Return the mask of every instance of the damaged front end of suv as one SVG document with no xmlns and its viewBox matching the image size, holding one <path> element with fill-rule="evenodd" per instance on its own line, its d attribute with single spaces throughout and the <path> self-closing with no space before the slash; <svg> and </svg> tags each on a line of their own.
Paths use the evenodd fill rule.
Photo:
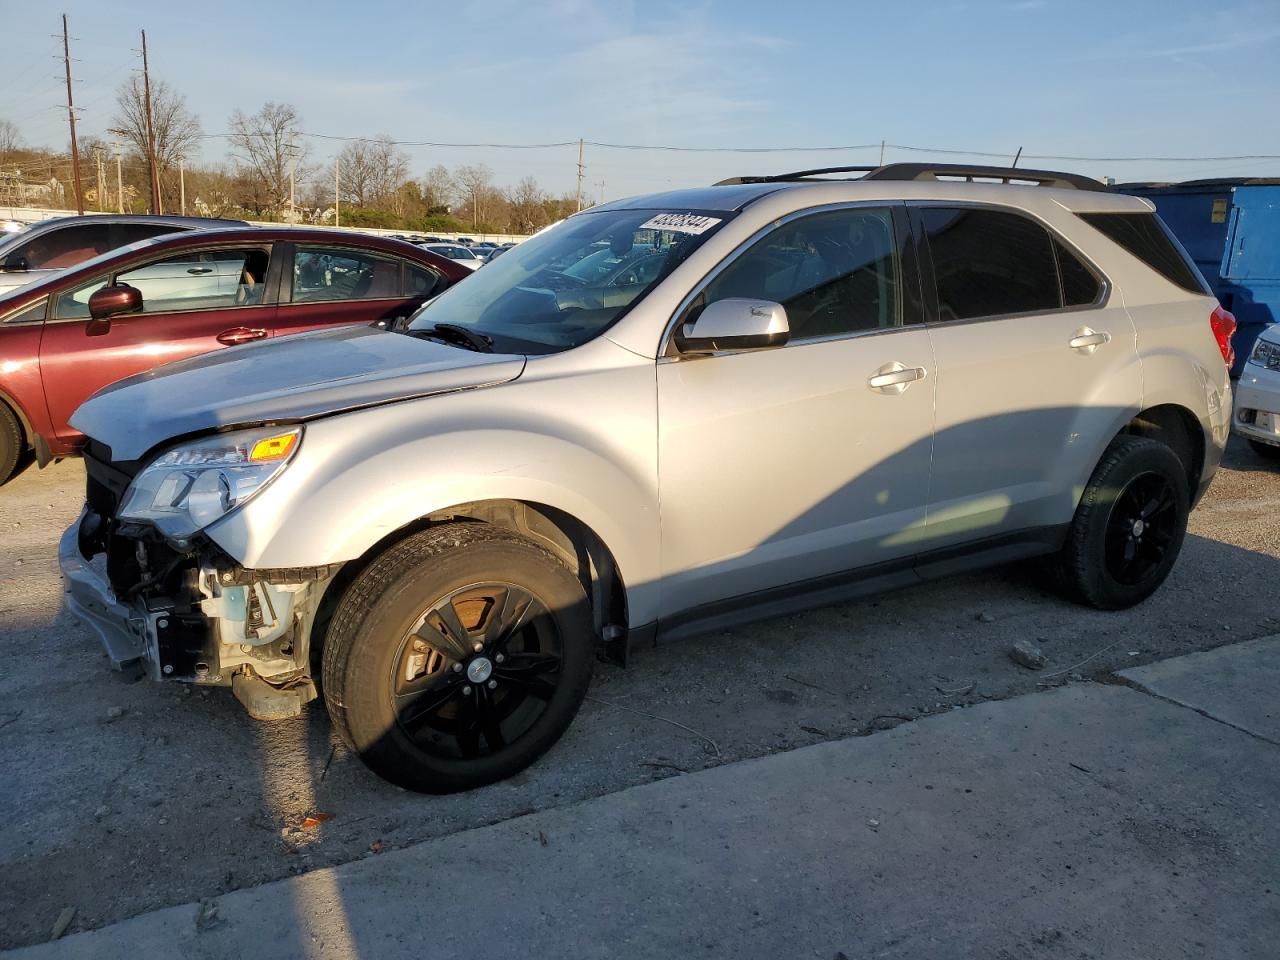
<svg viewBox="0 0 1280 960">
<path fill-rule="evenodd" d="M 295 715 L 317 694 L 309 666 L 309 640 L 321 598 L 341 564 L 309 568 L 246 570 L 202 531 L 256 495 L 288 467 L 303 439 L 302 425 L 268 427 L 217 434 L 172 447 L 145 463 L 112 462 L 109 448 L 91 441 L 83 453 L 88 478 L 86 504 L 79 521 L 64 534 L 59 550 L 68 606 L 99 635 L 115 668 L 159 680 L 174 680 L 209 686 L 229 686 L 255 719 L 272 719 Z"/>
</svg>

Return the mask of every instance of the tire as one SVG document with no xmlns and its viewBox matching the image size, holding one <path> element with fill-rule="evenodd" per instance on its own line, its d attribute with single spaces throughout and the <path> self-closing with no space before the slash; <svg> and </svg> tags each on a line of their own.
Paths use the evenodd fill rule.
<svg viewBox="0 0 1280 960">
<path fill-rule="evenodd" d="M 21 425 L 11 409 L 0 401 L 0 485 L 4 484 L 15 475 L 26 449 L 24 434 Z"/>
<path fill-rule="evenodd" d="M 384 552 L 352 582 L 335 611 L 322 655 L 322 686 L 328 711 L 339 734 L 370 769 L 399 786 L 426 793 L 454 793 L 504 779 L 527 767 L 551 747 L 570 725 L 588 689 L 595 658 L 595 632 L 587 598 L 579 579 L 549 551 L 510 532 L 479 523 L 457 522 L 434 527 L 409 537 Z"/>
<path fill-rule="evenodd" d="M 1254 452 L 1264 459 L 1272 461 L 1280 461 L 1280 446 L 1269 444 L 1251 439 L 1248 442 Z"/>
<path fill-rule="evenodd" d="M 1108 447 L 1081 496 L 1064 545 L 1054 564 L 1057 584 L 1069 598 L 1098 609 L 1116 610 L 1130 607 L 1148 598 L 1163 582 L 1175 562 L 1185 536 L 1190 501 L 1185 467 L 1175 454 L 1161 442 L 1141 437 L 1121 436 Z"/>
</svg>

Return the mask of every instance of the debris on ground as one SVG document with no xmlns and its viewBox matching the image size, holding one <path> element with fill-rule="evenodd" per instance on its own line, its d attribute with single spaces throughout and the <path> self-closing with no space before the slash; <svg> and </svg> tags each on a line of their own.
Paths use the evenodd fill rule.
<svg viewBox="0 0 1280 960">
<path fill-rule="evenodd" d="M 303 829 L 313 829 L 333 818 L 333 814 L 320 812 L 304 817 L 301 825 Z"/>
<path fill-rule="evenodd" d="M 976 681 L 972 680 L 965 681 L 944 681 L 935 683 L 935 687 L 939 693 L 949 696 L 961 696 L 972 692 L 976 687 Z"/>
<path fill-rule="evenodd" d="M 107 708 L 106 715 L 108 721 L 116 720 L 124 716 L 125 711 L 123 707 L 116 706 Z"/>
<path fill-rule="evenodd" d="M 548 839 L 546 835 L 543 831 L 539 831 L 538 836 L 540 845 L 544 847 L 548 846 Z"/>
<path fill-rule="evenodd" d="M 68 906 L 63 909 L 58 916 L 53 926 L 51 933 L 50 940 L 53 941 L 57 940 L 64 934 L 71 924 L 76 912 L 76 907 L 72 906 Z"/>
<path fill-rule="evenodd" d="M 94 819 L 100 821 L 108 815 L 110 811 L 107 805 L 104 804 L 97 807 L 94 813 Z"/>
<path fill-rule="evenodd" d="M 196 931 L 204 931 L 219 922 L 219 914 L 216 900 L 212 898 L 206 898 L 198 901 L 195 921 Z"/>
<path fill-rule="evenodd" d="M 1036 670 L 1043 669 L 1047 664 L 1047 658 L 1040 648 L 1026 640 L 1015 643 L 1009 652 L 1010 658 L 1015 662 L 1029 669 Z"/>
<path fill-rule="evenodd" d="M 975 619 L 980 622 L 985 623 L 993 623 L 996 621 L 996 617 L 985 611 L 983 611 L 976 615 Z"/>
<path fill-rule="evenodd" d="M 368 849 L 375 854 L 381 853 L 385 848 L 384 843 L 379 839 L 370 844 Z"/>
</svg>

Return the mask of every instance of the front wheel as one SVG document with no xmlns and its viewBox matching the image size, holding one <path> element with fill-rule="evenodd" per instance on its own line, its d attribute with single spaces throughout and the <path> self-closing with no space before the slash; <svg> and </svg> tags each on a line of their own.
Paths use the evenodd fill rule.
<svg viewBox="0 0 1280 960">
<path fill-rule="evenodd" d="M 1151 439 L 1125 435 L 1115 440 L 1108 448 L 1080 498 L 1064 547 L 1056 560 L 1056 579 L 1068 596 L 1096 608 L 1112 610 L 1130 607 L 1149 597 L 1164 581 L 1176 560 L 1185 535 L 1189 511 L 1188 482 L 1183 464 L 1167 446 Z"/>
<path fill-rule="evenodd" d="M 322 667 L 326 704 L 338 732 L 372 770 L 398 785 L 423 792 L 448 793 L 491 783 L 521 771 L 552 746 L 569 726 L 585 695 L 594 666 L 594 628 L 585 592 L 575 575 L 547 550 L 512 533 L 477 523 L 449 523 L 412 535 L 376 559 L 347 589 L 328 632 Z"/>
</svg>

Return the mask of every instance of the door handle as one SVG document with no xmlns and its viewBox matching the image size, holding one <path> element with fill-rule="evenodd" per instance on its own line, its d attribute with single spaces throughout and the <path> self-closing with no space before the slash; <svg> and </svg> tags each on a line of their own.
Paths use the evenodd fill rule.
<svg viewBox="0 0 1280 960">
<path fill-rule="evenodd" d="M 867 380 L 869 388 L 889 393 L 900 394 L 913 382 L 924 379 L 928 373 L 924 367 L 907 367 L 900 362 L 894 361 L 882 367 Z"/>
<path fill-rule="evenodd" d="M 242 327 L 237 327 L 222 332 L 216 336 L 217 342 L 227 345 L 236 345 L 268 337 L 268 331 L 264 329 L 254 329 Z"/>
<path fill-rule="evenodd" d="M 1089 353 L 1093 353 L 1098 346 L 1111 342 L 1111 335 L 1106 332 L 1098 332 L 1086 326 L 1078 329 L 1068 342 L 1068 346 L 1073 349 Z"/>
<path fill-rule="evenodd" d="M 203 267 L 205 268 L 196 267 L 188 268 L 187 273 L 194 275 L 208 274 L 213 272 L 213 268 Z"/>
</svg>

